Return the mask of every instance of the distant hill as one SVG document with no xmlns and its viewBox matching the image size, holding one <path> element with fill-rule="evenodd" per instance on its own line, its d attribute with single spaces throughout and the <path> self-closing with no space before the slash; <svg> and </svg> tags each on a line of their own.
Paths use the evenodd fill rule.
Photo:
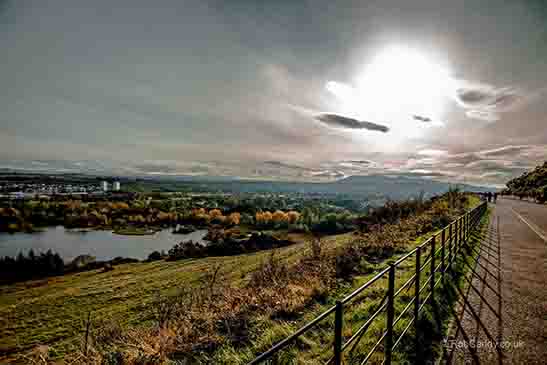
<svg viewBox="0 0 547 365">
<path fill-rule="evenodd" d="M 141 180 L 141 182 L 148 182 L 162 187 L 164 191 L 176 190 L 182 187 L 191 188 L 195 191 L 203 190 L 210 191 L 217 191 L 233 193 L 281 193 L 328 194 L 345 195 L 351 198 L 366 199 L 382 198 L 403 199 L 418 195 L 423 192 L 427 196 L 440 194 L 445 192 L 452 186 L 468 191 L 487 191 L 492 189 L 462 184 L 451 184 L 423 178 L 392 175 L 368 175 L 366 176 L 354 176 L 331 182 L 293 182 L 271 181 L 258 181 L 254 180 L 193 177 L 163 179 L 159 178 Z M 163 187 L 160 181 L 166 181 Z"/>
<path fill-rule="evenodd" d="M 504 194 L 516 195 L 520 197 L 528 197 L 533 198 L 541 202 L 547 202 L 547 160 L 543 164 L 536 167 L 532 170 L 523 174 L 519 177 L 512 179 L 506 184 L 508 188 L 503 191 Z"/>
<path fill-rule="evenodd" d="M 135 191 L 145 191 L 168 192 L 176 191 L 197 192 L 254 193 L 296 193 L 320 195 L 341 195 L 349 199 L 370 200 L 376 200 L 380 202 L 388 198 L 398 200 L 417 196 L 423 192 L 426 197 L 444 193 L 452 186 L 467 191 L 488 191 L 493 189 L 464 184 L 451 184 L 417 176 L 395 175 L 377 175 L 353 176 L 330 182 L 298 182 L 255 180 L 238 177 L 221 176 L 129 176 L 118 175 L 114 178 L 120 181 L 124 190 Z M 98 184 L 102 180 L 113 180 L 113 176 L 103 175 L 72 173 L 56 173 L 0 171 L 0 181 L 19 181 L 49 183 L 61 183 L 65 182 Z"/>
</svg>

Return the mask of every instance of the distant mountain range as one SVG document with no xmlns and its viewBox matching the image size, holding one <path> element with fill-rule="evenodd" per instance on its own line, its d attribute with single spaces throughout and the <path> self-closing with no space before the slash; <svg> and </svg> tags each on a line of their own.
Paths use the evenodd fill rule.
<svg viewBox="0 0 547 365">
<path fill-rule="evenodd" d="M 461 190 L 478 192 L 490 191 L 494 189 L 464 184 L 452 184 L 419 177 L 412 177 L 397 175 L 368 175 L 366 176 L 353 176 L 331 182 L 293 182 L 271 181 L 261 181 L 235 178 L 231 177 L 194 177 L 186 176 L 182 177 L 150 178 L 139 180 L 143 182 L 159 182 L 163 181 L 173 183 L 175 189 L 177 184 L 192 185 L 198 190 L 200 186 L 204 189 L 211 191 L 218 191 L 234 193 L 296 193 L 319 194 L 344 194 L 355 198 L 386 197 L 393 199 L 404 199 L 412 196 L 416 196 L 423 192 L 427 196 L 441 194 L 447 191 L 450 187 L 457 187 Z"/>
<path fill-rule="evenodd" d="M 330 194 L 345 195 L 350 198 L 367 199 L 403 199 L 418 195 L 423 192 L 427 196 L 436 195 L 446 192 L 451 186 L 468 191 L 490 191 L 494 189 L 465 184 L 452 184 L 418 176 L 409 176 L 404 174 L 353 176 L 329 182 L 296 182 L 273 180 L 260 180 L 228 176 L 212 176 L 136 175 L 128 175 L 121 172 L 119 176 L 106 172 L 95 172 L 88 171 L 81 173 L 70 170 L 66 171 L 46 171 L 29 167 L 15 171 L 10 168 L 0 168 L 0 174 L 5 178 L 10 175 L 14 178 L 46 181 L 99 181 L 103 179 L 111 180 L 115 179 L 125 183 L 138 183 L 146 190 L 173 191 L 181 190 L 188 191 L 218 191 L 230 193 L 285 193 Z"/>
</svg>

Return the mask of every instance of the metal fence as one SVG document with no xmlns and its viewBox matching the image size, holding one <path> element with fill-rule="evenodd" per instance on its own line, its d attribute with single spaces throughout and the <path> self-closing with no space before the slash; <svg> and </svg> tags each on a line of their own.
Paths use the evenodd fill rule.
<svg viewBox="0 0 547 365">
<path fill-rule="evenodd" d="M 254 359 L 248 364 L 258 364 L 268 360 L 275 362 L 276 357 L 280 351 L 295 343 L 300 337 L 317 327 L 321 323 L 329 320 L 334 314 L 334 337 L 332 351 L 327 364 L 341 365 L 347 351 L 351 356 L 375 320 L 385 320 L 385 326 L 378 339 L 366 354 L 361 354 L 358 363 L 366 364 L 374 354 L 383 351 L 383 364 L 391 364 L 393 351 L 397 348 L 404 336 L 414 324 L 416 352 L 420 351 L 418 340 L 420 335 L 419 316 L 427 302 L 434 299 L 435 289 L 446 273 L 451 267 L 462 246 L 466 242 L 486 211 L 488 205 L 484 202 L 475 208 L 459 217 L 427 240 L 389 265 L 364 284 L 288 337 Z M 383 297 L 374 309 L 372 315 L 367 318 L 361 326 L 345 339 L 343 335 L 344 331 L 344 314 L 361 295 L 376 283 L 387 278 L 387 288 L 383 287 Z M 407 293 L 414 287 L 412 296 L 400 313 L 396 313 L 395 301 L 403 292 Z M 398 272 L 408 273 L 409 265 L 414 271 L 409 279 L 395 285 Z"/>
</svg>

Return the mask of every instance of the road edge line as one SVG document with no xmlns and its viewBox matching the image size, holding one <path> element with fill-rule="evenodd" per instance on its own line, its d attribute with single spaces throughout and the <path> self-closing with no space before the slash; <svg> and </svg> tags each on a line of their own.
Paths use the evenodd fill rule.
<svg viewBox="0 0 547 365">
<path fill-rule="evenodd" d="M 535 224 L 529 222 L 517 212 L 516 211 L 512 206 L 511 208 L 512 212 L 523 222 L 535 233 L 546 243 L 547 243 L 547 238 L 539 227 L 535 227 Z"/>
</svg>

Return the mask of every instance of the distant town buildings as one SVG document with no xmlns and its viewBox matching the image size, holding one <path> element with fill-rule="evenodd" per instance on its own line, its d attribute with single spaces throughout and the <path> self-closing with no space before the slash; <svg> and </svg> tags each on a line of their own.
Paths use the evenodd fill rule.
<svg viewBox="0 0 547 365">
<path fill-rule="evenodd" d="M 101 190 L 104 192 L 108 192 L 109 190 L 116 191 L 120 191 L 121 187 L 121 185 L 119 181 L 115 181 L 111 183 L 110 183 L 107 181 L 102 181 L 101 184 Z"/>
<path fill-rule="evenodd" d="M 38 182 L 23 182 L 15 181 L 13 182 L 0 182 L 0 198 L 20 199 L 27 198 L 32 198 L 36 197 L 41 198 L 54 195 L 83 195 L 100 193 L 104 193 L 102 189 L 102 184 L 98 186 L 96 183 L 83 183 L 61 182 L 48 183 Z"/>
</svg>

